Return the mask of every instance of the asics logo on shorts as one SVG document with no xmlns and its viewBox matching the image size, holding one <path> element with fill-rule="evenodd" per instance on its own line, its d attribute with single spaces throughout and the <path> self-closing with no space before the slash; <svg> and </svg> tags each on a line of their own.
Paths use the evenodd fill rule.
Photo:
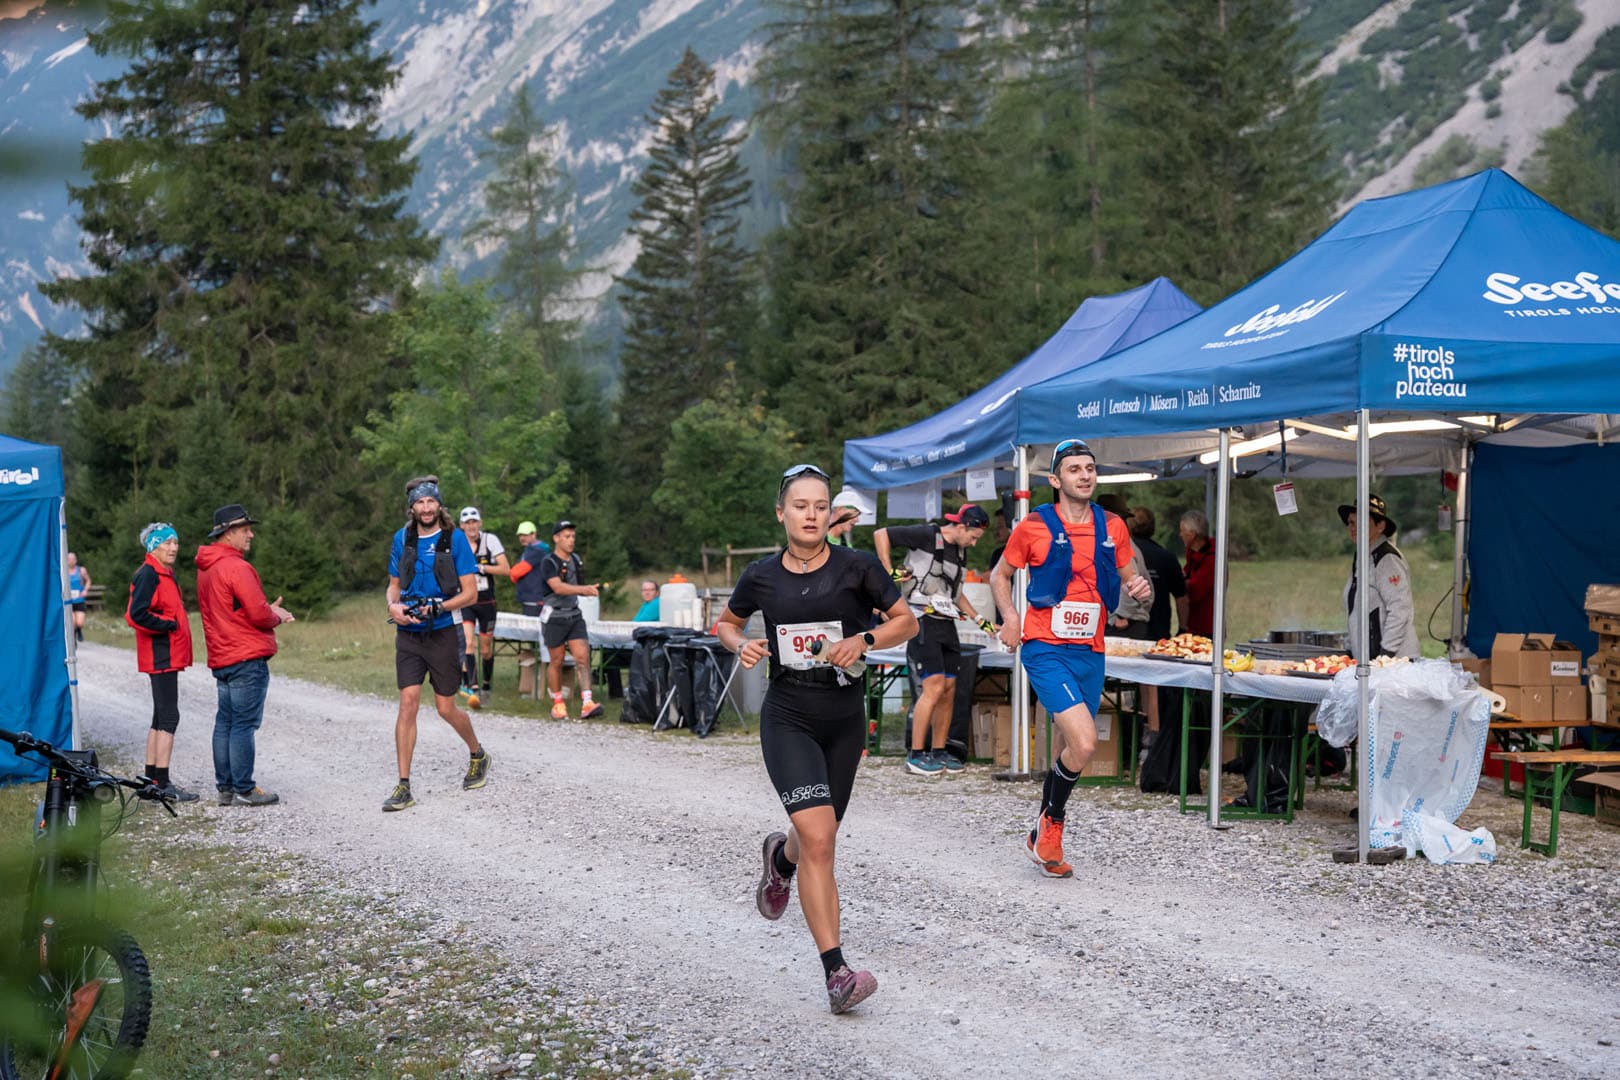
<svg viewBox="0 0 1620 1080">
<path fill-rule="evenodd" d="M 826 784 L 801 785 L 790 792 L 779 793 L 784 806 L 792 806 L 797 803 L 817 798 L 830 799 L 831 795 L 830 787 Z"/>
</svg>

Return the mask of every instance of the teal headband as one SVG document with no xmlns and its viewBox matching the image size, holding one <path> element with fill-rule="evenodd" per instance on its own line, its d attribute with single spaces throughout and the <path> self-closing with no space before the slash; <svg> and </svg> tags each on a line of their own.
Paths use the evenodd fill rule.
<svg viewBox="0 0 1620 1080">
<path fill-rule="evenodd" d="M 140 540 L 146 552 L 150 553 L 163 543 L 171 539 L 178 540 L 178 534 L 175 528 L 170 523 L 159 522 L 148 525 L 140 532 Z"/>
</svg>

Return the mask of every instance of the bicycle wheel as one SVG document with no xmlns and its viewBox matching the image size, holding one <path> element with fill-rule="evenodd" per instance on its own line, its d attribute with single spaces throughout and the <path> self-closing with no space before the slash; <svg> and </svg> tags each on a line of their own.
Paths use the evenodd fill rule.
<svg viewBox="0 0 1620 1080">
<path fill-rule="evenodd" d="M 8 1032 L 0 1046 L 0 1080 L 43 1080 L 50 1075 L 66 1080 L 117 1080 L 127 1076 L 146 1037 L 151 1013 L 151 984 L 148 964 L 138 944 L 124 931 L 101 926 L 60 934 L 54 947 L 47 970 L 31 977 L 29 992 L 33 1004 L 32 1029 L 19 1035 Z M 59 1061 L 64 1063 L 59 1072 L 51 1073 Z"/>
</svg>

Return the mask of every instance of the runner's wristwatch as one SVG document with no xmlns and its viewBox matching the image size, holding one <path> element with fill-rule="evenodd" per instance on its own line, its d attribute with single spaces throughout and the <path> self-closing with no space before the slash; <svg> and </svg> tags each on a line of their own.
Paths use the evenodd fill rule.
<svg viewBox="0 0 1620 1080">
<path fill-rule="evenodd" d="M 861 633 L 861 638 L 868 649 L 875 647 L 875 635 L 869 631 Z"/>
</svg>

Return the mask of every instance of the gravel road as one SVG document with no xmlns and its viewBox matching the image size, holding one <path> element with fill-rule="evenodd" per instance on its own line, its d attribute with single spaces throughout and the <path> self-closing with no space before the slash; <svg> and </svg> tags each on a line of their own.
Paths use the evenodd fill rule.
<svg viewBox="0 0 1620 1080">
<path fill-rule="evenodd" d="M 1620 923 L 1619 832 L 1568 815 L 1557 861 L 1517 850 L 1517 805 L 1482 790 L 1463 824 L 1493 827 L 1503 859 L 1494 867 L 1333 866 L 1326 853 L 1349 839 L 1346 792 L 1310 792 L 1302 820 L 1213 831 L 1163 798 L 1120 789 L 1077 789 L 1067 843 L 1076 878 L 1044 880 L 1024 856 L 1019 839 L 1037 805 L 1033 785 L 995 783 L 982 768 L 941 780 L 908 777 L 895 759 L 869 759 L 859 779 L 839 850 L 846 953 L 879 977 L 879 993 L 849 1016 L 828 1015 L 817 956 L 796 906 L 776 925 L 754 912 L 759 838 L 783 818 L 750 738 L 653 736 L 646 729 L 514 719 L 487 710 L 474 719 L 496 762 L 487 789 L 462 793 L 463 747 L 429 709 L 422 715 L 413 811 L 386 816 L 378 808 L 393 784 L 392 702 L 275 677 L 259 742 L 258 779 L 284 801 L 263 811 L 198 803 L 183 812 L 216 816 L 228 841 L 307 854 L 353 888 L 402 892 L 409 903 L 462 921 L 503 948 L 525 974 L 571 999 L 595 999 L 616 1028 L 653 1028 L 658 1057 L 704 1076 L 768 1071 L 775 1076 L 1228 1075 L 1595 1077 L 1620 1073 Z M 140 759 L 151 698 L 127 651 L 83 645 L 79 659 L 85 739 Z M 210 793 L 213 684 L 205 669 L 183 674 L 175 778 Z"/>
</svg>

